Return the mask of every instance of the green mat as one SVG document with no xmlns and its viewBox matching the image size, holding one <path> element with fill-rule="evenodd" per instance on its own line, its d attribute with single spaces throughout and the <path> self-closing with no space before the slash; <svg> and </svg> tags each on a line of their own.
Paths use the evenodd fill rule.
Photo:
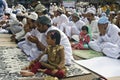
<svg viewBox="0 0 120 80">
<path fill-rule="evenodd" d="M 91 50 L 73 50 L 73 54 L 81 58 L 88 59 L 90 58 L 103 56 L 103 54 L 99 52 Z"/>
</svg>

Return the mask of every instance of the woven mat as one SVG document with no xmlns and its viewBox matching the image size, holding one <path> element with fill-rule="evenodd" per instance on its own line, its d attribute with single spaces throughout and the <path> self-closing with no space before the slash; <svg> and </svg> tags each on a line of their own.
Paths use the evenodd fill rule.
<svg viewBox="0 0 120 80">
<path fill-rule="evenodd" d="M 12 35 L 10 34 L 0 34 L 0 38 L 3 37 L 1 38 L 5 37 L 3 38 L 7 37 L 10 37 Z"/>
<path fill-rule="evenodd" d="M 0 48 L 1 46 L 10 47 L 17 47 L 17 44 L 13 42 L 0 42 Z"/>
<path fill-rule="evenodd" d="M 1 62 L 0 69 L 0 80 L 44 80 L 42 79 L 49 76 L 49 75 L 42 73 L 38 72 L 35 76 L 31 77 L 22 77 L 19 73 L 21 69 L 22 68 L 27 65 L 29 64 L 29 63 L 26 56 L 24 54 L 20 49 L 16 48 L 17 45 L 13 42 L 10 41 L 10 36 L 12 35 L 8 34 L 0 34 L 0 64 Z M 75 80 L 75 79 L 80 80 L 89 80 L 91 79 L 86 76 L 91 75 L 91 73 L 78 65 L 77 64 L 73 62 L 74 63 L 70 66 L 67 66 L 67 71 L 66 78 L 62 79 L 63 80 Z M 82 78 L 84 76 L 85 76 L 89 79 L 84 78 L 86 77 Z M 81 77 L 81 79 L 77 79 L 79 78 Z M 74 79 L 73 78 L 74 76 Z"/>
<path fill-rule="evenodd" d="M 0 64 L 1 62 L 0 69 L 0 79 L 3 80 L 44 80 L 42 79 L 49 76 L 49 75 L 39 72 L 36 74 L 34 75 L 36 76 L 28 77 L 22 77 L 19 73 L 22 67 L 23 68 L 25 65 L 26 67 L 29 63 L 28 59 L 27 61 L 27 55 L 26 57 L 22 51 L 21 53 L 21 50 L 17 48 L 9 47 L 0 47 Z M 67 71 L 66 78 L 62 79 L 65 80 L 68 78 L 69 79 L 74 77 L 75 78 L 88 75 L 91 75 L 91 73 L 83 68 L 77 64 L 73 62 L 73 63 L 71 66 L 67 66 Z M 86 78 L 85 80 L 87 80 Z"/>
<path fill-rule="evenodd" d="M 81 58 L 85 59 L 89 59 L 90 58 L 103 56 L 103 54 L 102 53 L 91 50 L 73 50 L 73 55 L 75 55 Z"/>
<path fill-rule="evenodd" d="M 17 44 L 15 42 L 11 42 L 10 36 L 12 35 L 8 34 L 0 34 L 0 46 L 11 47 L 17 47 Z"/>
<path fill-rule="evenodd" d="M 11 39 L 8 37 L 0 37 L 0 42 L 11 42 Z"/>
</svg>

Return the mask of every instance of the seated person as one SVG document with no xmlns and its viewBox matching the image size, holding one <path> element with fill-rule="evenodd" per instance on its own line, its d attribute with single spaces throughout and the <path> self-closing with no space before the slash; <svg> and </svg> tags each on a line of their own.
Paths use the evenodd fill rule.
<svg viewBox="0 0 120 80">
<path fill-rule="evenodd" d="M 89 40 L 90 42 L 90 37 L 89 33 L 88 28 L 87 26 L 83 26 L 82 28 L 82 32 L 81 30 L 79 38 L 79 43 L 76 44 L 72 44 L 72 48 L 75 49 L 83 49 L 81 50 L 85 49 L 89 49 L 88 46 Z"/>
<path fill-rule="evenodd" d="M 29 66 L 25 68 L 27 70 L 23 70 L 20 72 L 22 76 L 31 76 L 36 75 L 34 74 L 38 71 L 40 71 L 47 74 L 58 77 L 58 78 L 62 78 L 65 77 L 65 58 L 64 47 L 61 45 L 60 44 L 61 35 L 60 35 L 59 31 L 55 30 L 52 30 L 48 31 L 46 38 L 47 37 L 46 39 L 48 46 L 44 52 L 44 53 L 39 56 L 36 60 L 32 61 L 32 62 Z M 48 58 L 47 62 L 44 62 L 39 59 L 41 59 L 43 55 L 47 55 L 48 57 Z"/>
<path fill-rule="evenodd" d="M 100 18 L 98 22 L 98 27 L 100 32 L 100 36 L 97 40 L 93 41 L 90 41 L 89 44 L 90 48 L 96 51 L 101 52 L 102 52 L 106 55 L 113 58 L 118 58 L 120 55 L 119 54 L 120 50 L 119 52 L 119 45 L 118 47 L 119 43 L 120 35 L 119 37 L 118 32 L 120 32 L 120 30 L 116 25 L 109 23 L 108 18 L 104 16 Z M 114 49 L 115 48 L 117 49 Z"/>
</svg>

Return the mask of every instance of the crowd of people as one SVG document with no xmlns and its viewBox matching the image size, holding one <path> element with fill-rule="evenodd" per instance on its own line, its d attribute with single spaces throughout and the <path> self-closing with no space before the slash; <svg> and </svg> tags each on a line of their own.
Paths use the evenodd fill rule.
<svg viewBox="0 0 120 80">
<path fill-rule="evenodd" d="M 19 48 L 24 52 L 30 62 L 30 65 L 22 69 L 22 71 L 20 72 L 22 76 L 33 76 L 36 72 L 40 71 L 50 75 L 55 76 L 61 78 L 65 77 L 65 75 L 66 71 L 65 66 L 71 65 L 74 59 L 72 55 L 72 50 L 76 49 L 81 50 L 86 50 L 91 49 L 102 53 L 109 57 L 117 59 L 120 59 L 120 17 L 120 12 L 119 10 L 116 14 L 113 10 L 108 13 L 104 12 L 98 13 L 96 9 L 93 5 L 88 7 L 85 11 L 81 11 L 77 12 L 76 9 L 68 8 L 63 7 L 65 6 L 58 6 L 54 3 L 55 4 L 50 4 L 50 8 L 48 10 L 42 3 L 41 5 L 40 1 L 34 0 L 27 10 L 23 5 L 19 4 L 12 6 L 12 8 L 9 8 L 5 0 L 0 0 L 0 33 L 5 33 L 12 34 L 11 39 L 11 41 L 13 41 L 17 43 Z"/>
</svg>

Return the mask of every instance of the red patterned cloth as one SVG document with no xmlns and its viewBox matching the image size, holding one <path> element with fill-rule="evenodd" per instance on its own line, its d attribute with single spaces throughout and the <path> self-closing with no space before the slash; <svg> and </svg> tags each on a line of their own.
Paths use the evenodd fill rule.
<svg viewBox="0 0 120 80">
<path fill-rule="evenodd" d="M 88 44 L 90 40 L 90 36 L 88 34 L 84 34 L 82 31 L 80 34 L 80 38 L 79 43 L 72 45 L 73 48 L 83 50 L 89 49 L 88 46 Z"/>
</svg>

